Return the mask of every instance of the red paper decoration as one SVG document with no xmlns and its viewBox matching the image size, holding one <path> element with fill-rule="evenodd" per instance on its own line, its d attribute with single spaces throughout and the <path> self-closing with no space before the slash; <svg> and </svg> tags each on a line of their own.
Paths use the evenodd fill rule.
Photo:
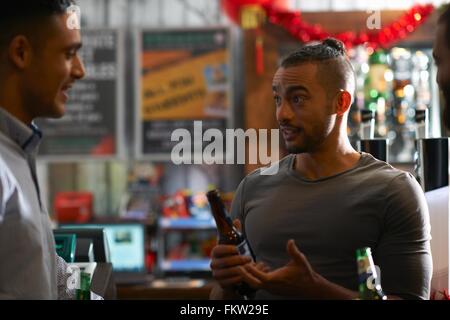
<svg viewBox="0 0 450 320">
<path fill-rule="evenodd" d="M 404 38 L 410 33 L 414 32 L 418 26 L 425 22 L 435 8 L 432 4 L 420 5 L 415 5 L 411 8 L 397 20 L 383 27 L 379 30 L 371 32 L 362 31 L 357 33 L 353 31 L 348 31 L 337 34 L 331 34 L 326 31 L 318 24 L 310 24 L 302 20 L 301 13 L 287 10 L 287 1 L 251 0 L 222 0 L 222 5 L 224 9 L 233 21 L 239 23 L 240 10 L 246 5 L 260 5 L 266 12 L 268 21 L 273 24 L 278 25 L 286 30 L 294 37 L 302 42 L 306 42 L 316 40 L 321 40 L 327 37 L 333 37 L 340 40 L 349 48 L 360 45 L 364 45 L 373 49 L 381 48 L 385 48 L 398 41 Z"/>
</svg>

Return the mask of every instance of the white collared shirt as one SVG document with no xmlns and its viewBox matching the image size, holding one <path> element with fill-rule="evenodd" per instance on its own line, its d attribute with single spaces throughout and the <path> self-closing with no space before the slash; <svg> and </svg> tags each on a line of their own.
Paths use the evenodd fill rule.
<svg viewBox="0 0 450 320">
<path fill-rule="evenodd" d="M 41 199 L 35 169 L 35 158 L 41 137 L 40 132 L 34 127 L 27 126 L 0 107 L 0 299 L 58 299 L 58 269 L 61 263 L 60 259 L 56 254 L 54 240 L 48 213 Z"/>
</svg>

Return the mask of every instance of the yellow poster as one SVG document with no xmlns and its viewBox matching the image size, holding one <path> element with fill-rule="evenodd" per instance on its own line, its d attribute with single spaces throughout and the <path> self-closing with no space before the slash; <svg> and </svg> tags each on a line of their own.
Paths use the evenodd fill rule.
<svg viewBox="0 0 450 320">
<path fill-rule="evenodd" d="M 142 121 L 159 120 L 226 118 L 228 114 L 229 97 L 228 92 L 228 52 L 225 48 L 193 56 L 185 57 L 156 70 L 150 70 L 142 74 L 141 109 Z M 152 52 L 145 52 L 145 61 L 152 61 Z M 155 53 L 155 58 L 161 59 L 161 52 Z"/>
</svg>

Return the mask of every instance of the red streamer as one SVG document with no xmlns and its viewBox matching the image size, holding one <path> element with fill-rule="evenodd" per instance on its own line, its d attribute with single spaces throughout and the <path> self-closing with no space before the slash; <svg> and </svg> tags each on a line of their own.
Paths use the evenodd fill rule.
<svg viewBox="0 0 450 320">
<path fill-rule="evenodd" d="M 264 74 L 264 54 L 263 37 L 261 29 L 257 29 L 256 40 L 255 44 L 256 64 L 255 63 L 256 69 L 256 75 L 260 75 Z"/>
<path fill-rule="evenodd" d="M 229 16 L 237 23 L 237 14 L 243 5 L 250 4 L 256 4 L 261 6 L 266 12 L 269 22 L 285 29 L 294 37 L 302 42 L 306 42 L 316 40 L 321 40 L 328 37 L 333 37 L 339 39 L 345 44 L 347 48 L 360 45 L 365 45 L 374 49 L 381 48 L 386 48 L 405 37 L 416 30 L 418 26 L 424 23 L 433 11 L 435 7 L 431 4 L 421 5 L 415 5 L 406 12 L 397 20 L 387 25 L 376 31 L 371 32 L 359 31 L 361 32 L 347 31 L 336 34 L 330 34 L 318 24 L 310 24 L 303 20 L 300 12 L 291 11 L 286 9 L 286 1 L 280 0 L 275 1 L 259 0 L 222 0 L 222 6 Z"/>
<path fill-rule="evenodd" d="M 267 13 L 269 21 L 273 24 L 281 26 L 285 29 L 293 36 L 302 42 L 306 42 L 316 40 L 321 40 L 328 37 L 333 37 L 339 39 L 345 44 L 347 48 L 360 45 L 365 45 L 374 49 L 380 48 L 386 48 L 392 44 L 406 37 L 408 33 L 412 33 L 422 24 L 423 24 L 433 11 L 434 7 L 431 3 L 424 5 L 415 5 L 397 20 L 375 32 L 362 32 L 356 33 L 352 31 L 342 32 L 334 35 L 327 32 L 319 25 L 313 25 L 303 21 L 300 12 L 294 12 L 277 8 L 270 5 L 263 6 Z"/>
</svg>

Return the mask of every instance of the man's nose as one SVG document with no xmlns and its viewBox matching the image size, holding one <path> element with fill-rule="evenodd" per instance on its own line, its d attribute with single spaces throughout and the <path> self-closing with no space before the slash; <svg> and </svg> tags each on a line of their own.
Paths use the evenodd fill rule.
<svg viewBox="0 0 450 320">
<path fill-rule="evenodd" d="M 77 79 L 81 79 L 85 77 L 86 71 L 84 65 L 79 56 L 78 55 L 75 57 L 75 61 L 73 66 L 72 73 L 73 77 Z"/>
<path fill-rule="evenodd" d="M 293 118 L 294 114 L 292 109 L 288 102 L 282 101 L 280 105 L 277 110 L 277 118 L 279 122 L 283 121 L 290 120 Z"/>
</svg>

